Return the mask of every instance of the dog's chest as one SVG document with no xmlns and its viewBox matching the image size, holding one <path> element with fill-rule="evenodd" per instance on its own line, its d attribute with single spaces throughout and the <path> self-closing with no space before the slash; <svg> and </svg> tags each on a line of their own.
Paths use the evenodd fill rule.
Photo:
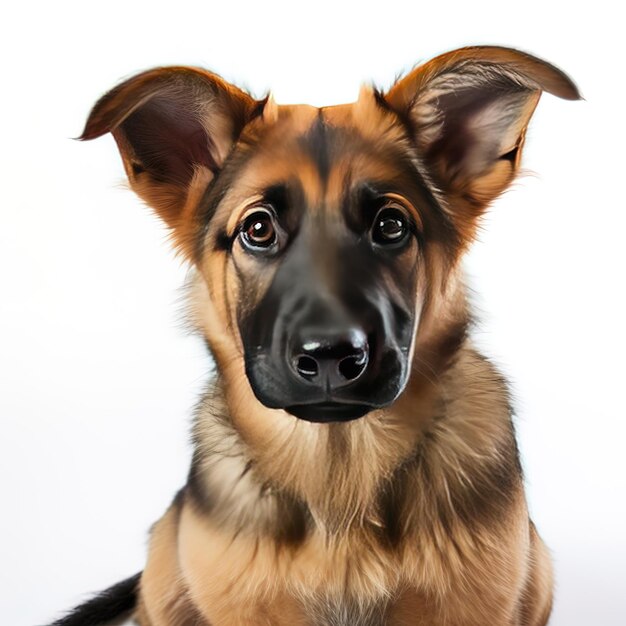
<svg viewBox="0 0 626 626">
<path fill-rule="evenodd" d="M 383 626 L 387 623 L 385 619 L 386 609 L 386 602 L 382 601 L 372 603 L 362 604 L 343 598 L 316 597 L 304 601 L 308 625 L 313 626 L 366 626 Z"/>
</svg>

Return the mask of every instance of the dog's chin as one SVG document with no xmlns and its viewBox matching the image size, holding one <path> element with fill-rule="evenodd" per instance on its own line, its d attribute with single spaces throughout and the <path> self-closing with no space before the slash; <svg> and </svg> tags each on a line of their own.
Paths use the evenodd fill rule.
<svg viewBox="0 0 626 626">
<path fill-rule="evenodd" d="M 300 419 L 317 423 L 326 423 L 347 422 L 355 420 L 365 415 L 377 407 L 366 404 L 347 404 L 335 402 L 323 402 L 325 403 L 302 404 L 285 407 L 285 410 L 289 413 Z"/>
</svg>

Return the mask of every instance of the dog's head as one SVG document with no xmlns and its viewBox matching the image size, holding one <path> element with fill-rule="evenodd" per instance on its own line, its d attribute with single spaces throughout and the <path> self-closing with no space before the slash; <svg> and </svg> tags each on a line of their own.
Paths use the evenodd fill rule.
<svg viewBox="0 0 626 626">
<path fill-rule="evenodd" d="M 203 283 L 194 305 L 226 383 L 247 386 L 260 403 L 310 421 L 347 421 L 393 403 L 406 387 L 416 359 L 430 367 L 464 333 L 464 307 L 456 301 L 450 286 L 461 253 L 473 237 L 477 220 L 488 203 L 508 186 L 518 169 L 526 127 L 543 90 L 571 100 L 579 97 L 575 86 L 559 69 L 526 54 L 505 48 L 475 47 L 447 53 L 415 69 L 385 93 L 364 87 L 357 103 L 330 107 L 278 106 L 269 97 L 259 101 L 206 70 L 184 67 L 157 68 L 134 77 L 109 92 L 94 106 L 82 137 L 89 140 L 111 131 L 117 142 L 132 189 L 154 208 L 172 230 L 177 247 L 197 266 Z"/>
</svg>

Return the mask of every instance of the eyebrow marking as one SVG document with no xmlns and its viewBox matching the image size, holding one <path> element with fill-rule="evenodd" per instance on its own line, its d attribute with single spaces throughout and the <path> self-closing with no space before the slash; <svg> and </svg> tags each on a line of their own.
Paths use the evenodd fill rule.
<svg viewBox="0 0 626 626">
<path fill-rule="evenodd" d="M 279 182 L 268 187 L 260 193 L 263 201 L 269 204 L 275 209 L 277 214 L 279 215 L 285 212 L 289 206 L 287 184 L 283 182 Z"/>
</svg>

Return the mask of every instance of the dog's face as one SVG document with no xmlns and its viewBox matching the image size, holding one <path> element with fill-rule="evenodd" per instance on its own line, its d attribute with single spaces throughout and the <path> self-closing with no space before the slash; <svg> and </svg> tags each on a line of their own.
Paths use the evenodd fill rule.
<svg viewBox="0 0 626 626">
<path fill-rule="evenodd" d="M 420 305 L 418 271 L 428 213 L 439 210 L 429 189 L 410 168 L 402 135 L 390 129 L 391 138 L 379 133 L 369 138 L 359 126 L 359 112 L 350 106 L 321 109 L 301 106 L 278 109 L 272 124 L 258 123 L 255 134 L 246 141 L 250 154 L 243 165 L 233 156 L 232 185 L 210 220 L 201 263 L 211 275 L 211 264 L 223 264 L 228 291 L 224 295 L 232 328 L 242 348 L 247 376 L 255 396 L 266 406 L 285 409 L 296 416 L 313 421 L 349 420 L 392 402 L 404 388 L 409 374 L 409 356 Z M 379 116 L 380 128 L 389 125 L 384 111 L 378 112 L 376 102 L 364 117 Z"/>
<path fill-rule="evenodd" d="M 144 73 L 115 88 L 94 107 L 82 138 L 93 138 L 111 130 L 118 143 L 132 187 L 167 221 L 181 250 L 198 266 L 206 288 L 205 334 L 224 376 L 237 364 L 258 402 L 310 421 L 347 421 L 393 403 L 407 386 L 415 358 L 428 363 L 434 327 L 443 343 L 449 340 L 445 308 L 440 306 L 449 279 L 484 207 L 510 183 L 517 168 L 526 127 L 543 88 L 567 99 L 577 97 L 576 88 L 559 70 L 530 56 L 502 48 L 472 48 L 447 54 L 413 71 L 385 94 L 365 88 L 355 104 L 330 107 L 278 106 L 270 99 L 257 101 L 210 73 L 190 68 L 167 68 Z"/>
</svg>

